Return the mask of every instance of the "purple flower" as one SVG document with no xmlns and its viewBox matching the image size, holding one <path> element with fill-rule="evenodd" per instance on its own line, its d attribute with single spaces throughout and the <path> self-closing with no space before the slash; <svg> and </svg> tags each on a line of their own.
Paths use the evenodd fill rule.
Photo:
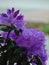
<svg viewBox="0 0 49 65">
<path fill-rule="evenodd" d="M 9 36 L 11 40 L 16 40 L 17 38 L 17 37 L 14 31 L 11 31 L 10 35 Z"/>
<path fill-rule="evenodd" d="M 45 48 L 45 43 L 44 45 L 45 41 L 45 37 L 44 33 L 38 30 L 31 28 L 33 29 L 27 29 L 25 28 L 22 33 L 18 36 L 17 37 L 14 31 L 11 31 L 10 35 L 9 36 L 11 40 L 15 40 L 18 46 L 22 47 L 26 47 L 27 51 L 26 49 L 28 55 L 32 56 L 37 55 L 39 55 L 40 59 L 41 57 L 42 63 L 44 65 L 46 65 L 47 56 L 47 52 Z M 7 33 L 3 32 L 3 37 L 5 37 L 6 38 L 8 33 L 6 32 Z"/>
<path fill-rule="evenodd" d="M 7 14 L 5 13 L 0 14 L 0 24 L 6 23 L 9 27 L 10 26 L 13 24 L 17 29 L 21 29 L 22 28 L 23 30 L 25 23 L 26 25 L 24 18 L 24 16 L 20 14 L 19 15 L 19 10 L 15 11 L 14 12 L 14 8 L 10 9 L 12 10 L 8 9 L 7 12 Z"/>
<path fill-rule="evenodd" d="M 8 33 L 8 32 L 3 32 L 1 33 L 2 37 L 4 37 L 6 40 Z"/>
<path fill-rule="evenodd" d="M 14 8 L 10 9 L 12 10 L 8 9 L 7 12 L 7 14 L 5 13 L 0 14 L 0 24 L 4 24 L 3 23 L 7 24 L 7 26 L 9 26 L 13 25 L 17 28 L 16 29 L 20 30 L 18 29 L 22 29 L 22 33 L 18 34 L 20 35 L 18 37 L 13 30 L 10 32 L 9 37 L 10 39 L 15 41 L 19 47 L 25 47 L 26 49 L 25 53 L 26 51 L 27 53 L 27 55 L 32 56 L 30 57 L 37 55 L 41 58 L 42 62 L 42 65 L 46 65 L 47 56 L 47 52 L 45 46 L 45 37 L 44 33 L 40 31 L 33 28 L 29 29 L 26 29 L 25 26 L 25 22 L 23 17 L 25 17 L 23 15 L 19 14 L 19 10 L 15 11 L 14 12 Z M 2 32 L 2 36 L 6 39 L 7 38 L 8 32 Z M 37 64 L 32 64 L 35 65 Z"/>
<path fill-rule="evenodd" d="M 24 29 L 24 31 L 22 33 L 16 40 L 17 41 L 19 46 L 28 47 L 30 48 L 31 47 L 36 44 L 38 46 L 39 44 L 39 46 L 43 44 L 45 41 L 44 35 L 43 32 L 39 31 L 35 29 Z M 21 43 L 20 44 L 20 42 L 21 42 Z"/>
<path fill-rule="evenodd" d="M 25 29 L 22 33 L 16 40 L 16 41 L 18 45 L 18 46 L 22 47 L 26 47 L 27 49 L 28 55 L 32 55 L 30 56 L 35 55 L 39 55 L 42 61 L 43 65 L 44 65 L 44 64 L 47 59 L 47 52 L 45 48 L 45 43 L 44 45 L 45 41 L 45 38 L 44 33 L 38 30 L 34 29 Z"/>
<path fill-rule="evenodd" d="M 16 40 L 17 37 L 14 31 L 12 30 L 9 35 L 9 38 L 12 40 Z M 6 40 L 8 33 L 9 32 L 2 32 L 2 38 L 3 36 Z"/>
</svg>

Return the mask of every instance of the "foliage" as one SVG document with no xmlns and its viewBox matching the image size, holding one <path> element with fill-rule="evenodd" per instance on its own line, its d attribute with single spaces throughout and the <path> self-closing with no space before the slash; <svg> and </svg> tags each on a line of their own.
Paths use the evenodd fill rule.
<svg viewBox="0 0 49 65">
<path fill-rule="evenodd" d="M 49 35 L 49 25 L 45 25 L 47 26 L 43 26 L 42 29 L 42 30 L 44 33 Z"/>
<path fill-rule="evenodd" d="M 30 65 L 31 62 L 32 64 L 31 59 L 29 62 L 28 60 L 27 53 L 23 54 L 24 51 L 25 53 L 26 48 L 17 46 L 15 41 L 13 41 L 8 37 L 10 33 L 9 33 L 5 41 L 7 44 L 7 45 L 2 46 L 3 41 L 4 41 L 3 37 L 0 37 L 0 44 L 1 42 L 0 47 L 0 56 L 1 54 L 0 59 L 0 65 L 7 65 L 7 61 L 9 60 L 9 65 L 13 65 L 16 61 L 17 65 Z M 6 28 L 1 28 L 1 30 L 6 32 L 8 32 L 6 31 L 11 32 L 12 28 L 15 32 L 16 31 L 16 33 L 17 33 L 17 30 L 15 30 L 14 26 L 13 28 L 11 27 L 4 27 Z M 39 57 L 40 56 L 35 56 L 35 59 L 37 57 L 37 62 L 38 60 L 37 65 L 41 64 L 39 65 L 42 65 L 42 63 L 39 58 Z M 20 32 L 19 30 L 18 32 Z M 18 34 L 15 34 L 17 35 L 18 35 Z M 11 29 L 11 30 L 10 31 L 10 29 Z M 3 40 L 2 41 L 2 39 L 3 39 Z M 34 60 L 32 60 L 32 61 L 33 61 Z M 38 63 L 39 63 L 40 64 L 38 64 Z"/>
</svg>

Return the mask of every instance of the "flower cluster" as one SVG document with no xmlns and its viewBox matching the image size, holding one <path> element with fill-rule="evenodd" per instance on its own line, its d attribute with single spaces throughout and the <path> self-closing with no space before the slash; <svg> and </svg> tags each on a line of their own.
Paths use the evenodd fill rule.
<svg viewBox="0 0 49 65">
<path fill-rule="evenodd" d="M 0 24 L 3 24 L 4 23 L 8 26 L 14 25 L 18 31 L 20 28 L 22 31 L 23 32 L 18 34 L 20 35 L 18 37 L 15 32 L 14 31 L 14 30 L 11 31 L 9 35 L 10 39 L 15 41 L 19 47 L 25 47 L 27 52 L 27 55 L 32 56 L 38 56 L 36 55 L 40 56 L 40 57 L 42 61 L 42 65 L 46 65 L 47 55 L 46 49 L 45 46 L 45 37 L 44 33 L 40 31 L 33 28 L 29 29 L 31 28 L 27 29 L 25 27 L 25 23 L 26 25 L 24 18 L 23 19 L 24 16 L 20 14 L 19 15 L 19 10 L 18 10 L 14 12 L 14 8 L 11 9 L 13 10 L 8 9 L 7 12 L 7 14 L 4 13 L 0 14 Z M 8 34 L 8 32 L 3 32 L 2 35 L 5 39 L 6 39 L 6 38 Z M 33 65 L 34 65 L 34 64 L 33 63 Z"/>
<path fill-rule="evenodd" d="M 24 18 L 24 16 L 20 14 L 19 15 L 19 10 L 15 11 L 14 12 L 14 8 L 10 9 L 12 10 L 8 9 L 7 10 L 7 14 L 5 13 L 0 14 L 0 24 L 1 24 L 5 23 L 6 25 L 11 26 L 12 24 L 18 29 L 22 28 L 23 29 L 25 24 L 27 24 L 23 21 L 25 21 Z"/>
<path fill-rule="evenodd" d="M 18 44 L 18 46 L 22 47 L 26 47 L 27 49 L 28 55 L 39 55 L 42 60 L 43 65 L 45 65 L 45 61 L 47 60 L 47 55 L 45 47 L 45 43 L 44 45 L 45 41 L 45 38 L 44 33 L 38 30 L 34 29 L 25 29 L 22 33 L 16 40 L 16 41 Z M 20 44 L 20 42 L 21 42 L 21 43 Z"/>
</svg>

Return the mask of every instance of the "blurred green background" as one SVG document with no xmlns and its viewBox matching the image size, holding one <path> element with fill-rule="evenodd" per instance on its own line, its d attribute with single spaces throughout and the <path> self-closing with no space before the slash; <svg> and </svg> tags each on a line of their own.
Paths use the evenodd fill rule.
<svg viewBox="0 0 49 65">
<path fill-rule="evenodd" d="M 44 32 L 46 34 L 44 35 L 49 35 L 49 23 L 44 24 L 46 23 L 40 23 L 36 22 L 35 24 L 35 20 L 34 22 L 29 23 L 31 22 L 27 22 L 27 23 L 26 27 L 29 28 L 35 28 Z"/>
</svg>

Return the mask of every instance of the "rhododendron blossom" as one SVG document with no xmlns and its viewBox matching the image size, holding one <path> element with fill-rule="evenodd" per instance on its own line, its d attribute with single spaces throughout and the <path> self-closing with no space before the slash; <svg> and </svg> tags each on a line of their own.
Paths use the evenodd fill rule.
<svg viewBox="0 0 49 65">
<path fill-rule="evenodd" d="M 20 32 L 18 36 L 13 29 L 12 32 L 11 30 L 9 36 L 8 33 L 8 32 L 3 31 L 2 34 L 2 38 L 3 36 L 6 40 L 7 36 L 7 34 L 9 38 L 13 41 L 17 42 L 16 43 L 16 45 L 20 46 L 18 47 L 22 47 L 26 48 L 26 51 L 23 53 L 27 52 L 27 55 L 30 56 L 38 56 L 36 55 L 40 56 L 40 57 L 42 61 L 42 65 L 46 65 L 47 55 L 47 51 L 45 47 L 45 37 L 44 33 L 40 31 L 33 28 L 28 28 L 28 30 L 25 26 L 26 22 L 25 24 L 24 16 L 20 14 L 19 15 L 19 10 L 15 11 L 14 12 L 14 8 L 10 9 L 9 10 L 8 8 L 7 13 L 4 13 L 0 14 L 0 24 L 5 24 L 10 27 L 13 25 L 15 26 L 17 30 L 21 30 L 20 29 L 22 30 L 21 34 Z M 35 65 L 37 64 L 33 63 L 31 64 Z"/>
<path fill-rule="evenodd" d="M 9 26 L 11 26 L 13 24 L 17 29 L 24 28 L 24 25 L 27 23 L 23 21 L 26 21 L 24 20 L 24 16 L 20 14 L 19 15 L 19 10 L 15 11 L 14 12 L 14 8 L 10 9 L 7 9 L 7 13 L 4 13 L 0 14 L 0 24 L 4 23 L 8 25 Z"/>
</svg>

